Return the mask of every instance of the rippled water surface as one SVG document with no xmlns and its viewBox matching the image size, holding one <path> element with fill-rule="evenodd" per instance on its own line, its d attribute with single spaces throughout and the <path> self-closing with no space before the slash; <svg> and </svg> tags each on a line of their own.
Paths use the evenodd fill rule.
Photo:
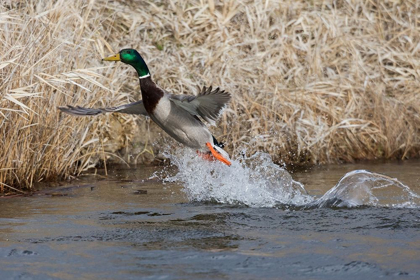
<svg viewBox="0 0 420 280">
<path fill-rule="evenodd" d="M 175 165 L 170 167 L 143 167 L 129 168 L 117 166 L 108 169 L 108 177 L 101 169 L 96 176 L 91 175 L 58 187 L 43 189 L 29 197 L 0 198 L 0 279 L 378 279 L 420 279 L 420 196 L 420 161 L 323 166 L 292 173 L 274 165 L 264 153 L 242 161 L 235 161 L 230 169 L 220 164 L 203 162 L 187 153 L 171 157 Z"/>
</svg>

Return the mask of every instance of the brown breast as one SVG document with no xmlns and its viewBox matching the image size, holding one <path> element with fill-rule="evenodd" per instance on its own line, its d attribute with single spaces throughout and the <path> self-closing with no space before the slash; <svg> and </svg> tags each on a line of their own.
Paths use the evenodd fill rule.
<svg viewBox="0 0 420 280">
<path fill-rule="evenodd" d="M 152 80 L 150 76 L 149 77 L 140 79 L 140 84 L 142 96 L 143 103 L 146 110 L 149 114 L 153 114 L 154 111 L 158 103 L 163 96 L 164 94 L 163 90 L 156 85 Z"/>
</svg>

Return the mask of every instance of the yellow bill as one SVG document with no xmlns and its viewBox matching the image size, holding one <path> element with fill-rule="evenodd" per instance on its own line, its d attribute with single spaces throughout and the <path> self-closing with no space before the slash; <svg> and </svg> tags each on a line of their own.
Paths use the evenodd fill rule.
<svg viewBox="0 0 420 280">
<path fill-rule="evenodd" d="M 102 59 L 104 61 L 120 61 L 120 54 L 118 53 L 112 56 L 107 57 Z"/>
</svg>

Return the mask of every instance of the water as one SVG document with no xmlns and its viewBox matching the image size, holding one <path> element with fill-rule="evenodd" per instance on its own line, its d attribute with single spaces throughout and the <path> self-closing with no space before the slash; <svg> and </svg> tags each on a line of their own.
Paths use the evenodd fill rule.
<svg viewBox="0 0 420 280">
<path fill-rule="evenodd" d="M 291 174 L 271 162 L 267 155 L 261 153 L 234 163 L 229 169 L 218 163 L 203 162 L 192 153 L 183 151 L 170 157 L 175 166 L 165 168 L 140 166 L 135 169 L 118 166 L 111 168 L 108 175 L 87 176 L 59 187 L 44 189 L 30 197 L 0 198 L 0 279 L 256 279 L 420 279 L 420 178 L 420 161 L 369 164 L 335 165 L 316 167 Z"/>
</svg>

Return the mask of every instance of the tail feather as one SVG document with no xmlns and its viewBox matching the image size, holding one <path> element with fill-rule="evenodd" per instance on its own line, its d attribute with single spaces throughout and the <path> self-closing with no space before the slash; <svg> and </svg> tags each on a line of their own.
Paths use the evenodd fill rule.
<svg viewBox="0 0 420 280">
<path fill-rule="evenodd" d="M 213 139 L 214 145 L 221 148 L 225 148 L 223 147 L 225 146 L 223 142 L 218 142 L 218 140 L 213 136 L 212 135 Z"/>
</svg>

